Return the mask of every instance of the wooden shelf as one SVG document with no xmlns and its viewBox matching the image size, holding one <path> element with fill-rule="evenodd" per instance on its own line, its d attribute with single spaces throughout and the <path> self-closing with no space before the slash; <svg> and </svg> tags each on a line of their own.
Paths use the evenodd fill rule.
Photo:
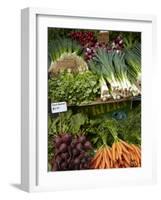
<svg viewBox="0 0 161 200">
<path fill-rule="evenodd" d="M 95 101 L 88 104 L 73 105 L 68 105 L 68 107 L 77 107 L 75 106 L 80 107 L 90 106 L 97 105 L 107 104 L 118 103 L 128 101 L 141 101 L 141 96 L 136 96 L 137 97 L 122 98 L 124 99 L 115 100 L 111 100 L 103 102 L 103 101 L 99 99 Z"/>
</svg>

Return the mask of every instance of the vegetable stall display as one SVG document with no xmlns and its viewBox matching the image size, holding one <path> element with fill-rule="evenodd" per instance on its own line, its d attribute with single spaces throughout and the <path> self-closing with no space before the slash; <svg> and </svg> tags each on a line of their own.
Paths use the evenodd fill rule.
<svg viewBox="0 0 161 200">
<path fill-rule="evenodd" d="M 103 34 L 97 30 L 85 30 L 63 29 L 50 28 L 48 32 L 48 99 L 49 108 L 48 115 L 48 171 L 86 170 L 116 168 L 120 168 L 141 167 L 141 37 L 139 33 L 125 32 L 107 31 Z M 67 111 L 60 113 L 52 113 L 50 108 L 52 103 L 58 102 L 65 102 L 67 105 Z M 116 113 L 123 113 L 122 117 L 116 117 Z M 103 35 L 109 37 L 107 38 L 101 38 Z"/>
</svg>

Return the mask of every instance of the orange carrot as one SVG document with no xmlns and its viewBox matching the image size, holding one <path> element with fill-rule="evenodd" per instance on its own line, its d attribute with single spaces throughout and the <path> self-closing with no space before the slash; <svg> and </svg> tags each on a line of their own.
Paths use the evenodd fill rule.
<svg viewBox="0 0 161 200">
<path fill-rule="evenodd" d="M 132 144 L 132 146 L 137 155 L 139 159 L 141 159 L 141 155 L 136 145 Z"/>
<path fill-rule="evenodd" d="M 121 141 L 121 142 L 125 147 L 130 149 L 131 151 L 132 149 L 132 148 L 129 144 L 122 140 Z"/>
<path fill-rule="evenodd" d="M 112 156 L 111 149 L 107 147 L 106 150 L 108 155 L 111 160 L 112 158 Z"/>
<path fill-rule="evenodd" d="M 107 151 L 108 148 L 105 148 L 104 151 L 104 157 L 106 165 L 106 168 L 110 168 L 110 158 L 108 153 L 108 149 Z"/>
<path fill-rule="evenodd" d="M 115 153 L 115 141 L 112 145 L 112 156 L 114 162 L 116 160 Z"/>
<path fill-rule="evenodd" d="M 126 154 L 124 154 L 122 155 L 127 164 L 130 165 L 130 160 Z"/>
<path fill-rule="evenodd" d="M 127 154 L 130 152 L 126 149 L 126 148 L 121 142 L 120 145 L 122 149 L 123 152 Z"/>
</svg>

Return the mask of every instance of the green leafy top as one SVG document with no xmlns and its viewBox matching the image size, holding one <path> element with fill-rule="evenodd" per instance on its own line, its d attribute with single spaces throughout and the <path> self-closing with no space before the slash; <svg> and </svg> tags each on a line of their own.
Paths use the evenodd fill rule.
<svg viewBox="0 0 161 200">
<path fill-rule="evenodd" d="M 110 118 L 102 117 L 90 118 L 87 114 L 81 113 L 79 113 L 73 114 L 71 110 L 69 110 L 65 113 L 61 113 L 58 117 L 50 117 L 49 115 L 48 122 L 48 132 L 49 137 L 51 137 L 55 135 L 63 132 L 67 132 L 72 134 L 75 135 L 84 134 L 89 138 L 92 143 L 92 144 L 96 149 L 103 145 L 104 144 L 111 146 L 114 141 L 117 140 L 117 137 L 124 140 L 128 142 L 128 143 L 139 144 L 141 143 L 141 111 L 140 104 L 139 106 L 131 110 L 128 115 L 128 118 L 124 120 L 120 120 L 118 121 L 114 119 Z"/>
<path fill-rule="evenodd" d="M 68 38 L 60 38 L 62 39 L 57 39 L 50 41 L 50 42 L 48 46 L 49 58 L 50 56 L 51 61 L 56 61 L 65 53 L 74 53 L 78 55 L 81 55 L 82 53 L 82 48 L 77 42 L 72 40 Z"/>
<path fill-rule="evenodd" d="M 128 80 L 132 83 L 136 82 L 140 76 L 141 72 L 141 47 L 140 43 L 137 43 L 133 48 L 127 49 L 129 48 L 125 49 L 123 52 L 116 53 L 118 52 L 107 52 L 106 50 L 99 48 L 92 60 L 89 61 L 89 67 L 91 71 L 101 77 L 102 76 L 110 83 L 112 82 Z"/>
<path fill-rule="evenodd" d="M 49 85 L 49 97 L 53 102 L 64 101 L 71 105 L 76 105 L 85 104 L 89 103 L 93 101 L 99 96 L 100 92 L 99 82 L 98 77 L 91 72 L 90 71 L 86 71 L 86 72 L 76 74 L 66 73 L 67 72 L 62 73 L 57 76 L 51 78 L 48 83 Z"/>
<path fill-rule="evenodd" d="M 79 113 L 73 114 L 71 110 L 66 111 L 68 112 L 60 113 L 58 117 L 53 117 L 49 116 L 48 119 L 48 127 L 49 135 L 56 135 L 62 133 L 67 133 L 76 134 L 76 135 L 82 132 L 82 127 L 86 122 L 88 120 L 87 115 L 83 114 L 84 113 Z"/>
</svg>

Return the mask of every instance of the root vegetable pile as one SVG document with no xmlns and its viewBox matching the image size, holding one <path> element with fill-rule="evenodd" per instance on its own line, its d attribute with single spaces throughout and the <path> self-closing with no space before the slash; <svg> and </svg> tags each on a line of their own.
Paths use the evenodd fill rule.
<svg viewBox="0 0 161 200">
<path fill-rule="evenodd" d="M 91 144 L 86 138 L 84 135 L 79 136 L 75 137 L 69 134 L 62 134 L 64 135 L 59 135 L 55 137 L 54 143 L 55 149 L 55 153 L 54 157 L 52 161 L 52 170 L 57 171 L 72 170 L 89 169 L 91 160 L 91 156 L 90 152 L 92 148 Z"/>
<path fill-rule="evenodd" d="M 100 148 L 96 153 L 94 157 L 91 162 L 91 165 L 90 165 L 92 169 L 102 169 L 111 168 L 113 167 L 112 156 L 110 147 L 109 147 L 106 145 L 105 145 L 101 147 Z"/>
<path fill-rule="evenodd" d="M 139 147 L 133 144 L 129 144 L 122 140 L 121 140 L 114 142 L 112 145 L 112 147 L 108 147 L 107 145 L 103 145 L 96 153 L 94 157 L 91 162 L 91 168 L 96 169 L 116 168 L 121 168 L 136 167 L 140 167 L 141 165 L 141 151 Z"/>
</svg>

